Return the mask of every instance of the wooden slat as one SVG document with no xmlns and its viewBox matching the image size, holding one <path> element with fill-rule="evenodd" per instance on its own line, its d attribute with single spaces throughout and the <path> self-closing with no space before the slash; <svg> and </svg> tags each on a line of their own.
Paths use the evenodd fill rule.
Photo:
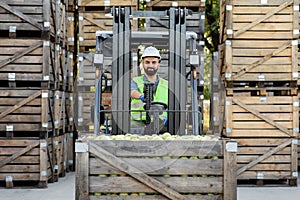
<svg viewBox="0 0 300 200">
<path fill-rule="evenodd" d="M 98 146 L 93 143 L 89 143 L 90 151 L 93 154 L 109 163 L 123 171 L 127 173 L 134 178 L 157 191 L 169 198 L 172 199 L 186 199 L 186 198 L 174 190 L 170 188 L 162 183 L 154 179 L 147 175 L 143 172 L 128 164 L 113 155 L 102 148 Z"/>
</svg>

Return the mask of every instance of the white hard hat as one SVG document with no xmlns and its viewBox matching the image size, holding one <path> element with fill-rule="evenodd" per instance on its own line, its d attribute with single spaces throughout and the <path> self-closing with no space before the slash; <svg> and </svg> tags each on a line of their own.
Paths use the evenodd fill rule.
<svg viewBox="0 0 300 200">
<path fill-rule="evenodd" d="M 146 48 L 145 48 L 142 55 L 142 59 L 146 57 L 155 57 L 159 58 L 160 61 L 161 57 L 159 52 L 155 47 L 151 46 L 150 46 Z"/>
</svg>

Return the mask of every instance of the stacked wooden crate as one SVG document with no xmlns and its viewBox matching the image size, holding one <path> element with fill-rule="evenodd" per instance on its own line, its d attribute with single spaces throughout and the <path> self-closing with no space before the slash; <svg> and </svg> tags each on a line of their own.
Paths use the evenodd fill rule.
<svg viewBox="0 0 300 200">
<path fill-rule="evenodd" d="M 213 141 L 179 140 L 157 140 L 149 141 L 111 140 L 97 140 L 92 139 L 86 140 L 83 137 L 82 141 L 76 141 L 76 200 L 99 199 L 202 199 L 212 200 L 215 199 L 232 200 L 236 200 L 236 154 L 237 146 L 236 142 L 230 141 Z"/>
<path fill-rule="evenodd" d="M 114 6 L 130 6 L 132 10 L 136 10 L 138 2 L 133 0 L 116 1 L 112 0 L 108 1 L 104 0 L 99 1 L 93 0 L 82 0 L 78 2 L 78 48 L 78 66 L 76 70 L 77 74 L 76 91 L 76 106 L 77 130 L 79 134 L 93 133 L 94 129 L 92 117 L 93 110 L 92 105 L 94 105 L 95 93 L 95 69 L 93 65 L 94 54 L 96 46 L 96 31 L 112 31 L 113 27 L 113 18 L 104 12 L 107 11 Z M 112 60 L 111 57 L 105 57 L 105 65 L 107 69 L 108 83 L 108 87 L 104 93 L 103 95 L 102 104 L 105 108 L 109 108 L 111 104 L 111 90 L 107 89 L 111 86 L 111 79 L 110 68 Z M 137 30 L 137 20 L 131 20 L 132 30 Z"/>
<path fill-rule="evenodd" d="M 18 1 L 10 0 L 0 1 L 0 110 L 0 125 L 1 149 L 0 182 L 5 181 L 8 188 L 17 183 L 23 184 L 27 181 L 37 182 L 39 187 L 47 187 L 48 182 L 57 181 L 59 176 L 63 176 L 67 168 L 67 147 L 64 139 L 67 132 L 72 131 L 72 121 L 71 111 L 66 106 L 66 95 L 70 99 L 70 90 L 72 82 L 70 76 L 72 69 L 67 61 L 67 54 L 66 3 L 55 0 Z M 54 152 L 58 149 L 65 149 L 66 154 Z M 60 140 L 60 148 L 55 146 Z M 59 167 L 62 162 L 64 167 Z"/>
<path fill-rule="evenodd" d="M 225 102 L 225 123 L 223 137 L 235 138 L 238 143 L 239 149 L 237 153 L 238 171 L 238 180 L 254 180 L 258 183 L 264 183 L 264 180 L 288 180 L 290 185 L 296 185 L 298 175 L 297 152 L 299 129 L 299 103 L 297 95 L 298 63 L 299 11 L 299 2 L 294 0 L 288 1 L 282 0 L 278 1 L 254 0 L 246 1 L 226 0 L 221 2 L 220 13 L 221 13 L 220 22 L 221 31 L 220 38 L 220 53 L 221 57 L 219 65 L 222 78 L 225 82 L 226 91 Z"/>
</svg>

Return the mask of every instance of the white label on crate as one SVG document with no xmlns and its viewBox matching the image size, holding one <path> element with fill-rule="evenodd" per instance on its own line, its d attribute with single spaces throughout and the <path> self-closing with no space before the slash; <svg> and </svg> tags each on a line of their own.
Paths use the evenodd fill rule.
<svg viewBox="0 0 300 200">
<path fill-rule="evenodd" d="M 298 44 L 298 40 L 293 40 L 292 43 L 292 45 L 297 46 Z"/>
<path fill-rule="evenodd" d="M 260 97 L 260 102 L 266 102 L 267 101 L 267 97 Z"/>
<path fill-rule="evenodd" d="M 83 57 L 81 56 L 77 59 L 81 62 L 83 61 Z"/>
<path fill-rule="evenodd" d="M 66 166 L 66 162 L 64 160 L 63 165 L 65 169 Z"/>
<path fill-rule="evenodd" d="M 72 165 L 73 164 L 73 160 L 68 160 L 69 165 Z"/>
<path fill-rule="evenodd" d="M 201 15 L 200 17 L 203 21 L 205 19 L 205 15 Z"/>
<path fill-rule="evenodd" d="M 229 40 L 226 40 L 225 42 L 226 46 L 231 46 L 232 44 L 233 43 Z"/>
<path fill-rule="evenodd" d="M 47 171 L 41 171 L 41 176 L 47 176 Z"/>
<path fill-rule="evenodd" d="M 299 11 L 299 5 L 294 5 L 294 11 Z"/>
<path fill-rule="evenodd" d="M 81 123 L 83 122 L 83 118 L 78 118 L 78 122 Z"/>
<path fill-rule="evenodd" d="M 47 142 L 41 142 L 40 145 L 41 148 L 47 147 Z"/>
<path fill-rule="evenodd" d="M 88 152 L 88 144 L 86 143 L 81 143 L 77 142 L 75 145 L 75 152 L 84 152 L 82 153 L 87 152 Z"/>
<path fill-rule="evenodd" d="M 231 29 L 227 29 L 226 33 L 229 35 L 233 34 L 233 30 Z"/>
<path fill-rule="evenodd" d="M 72 16 L 68 16 L 68 21 L 74 21 L 74 17 Z"/>
<path fill-rule="evenodd" d="M 55 120 L 54 123 L 56 125 L 58 125 L 58 120 Z"/>
<path fill-rule="evenodd" d="M 48 28 L 49 26 L 50 28 L 50 22 L 44 22 L 44 27 Z"/>
<path fill-rule="evenodd" d="M 298 128 L 294 128 L 293 131 L 297 133 L 299 133 L 299 126 Z"/>
<path fill-rule="evenodd" d="M 8 132 L 12 132 L 13 130 L 13 125 L 6 125 L 6 131 Z"/>
<path fill-rule="evenodd" d="M 42 94 L 42 98 L 48 98 L 48 93 L 47 92 L 43 92 Z"/>
<path fill-rule="evenodd" d="M 200 80 L 200 84 L 199 82 L 200 85 L 204 85 L 204 80 Z"/>
<path fill-rule="evenodd" d="M 9 29 L 10 34 L 11 33 L 15 33 L 17 28 L 15 27 L 17 26 L 10 26 Z"/>
<path fill-rule="evenodd" d="M 84 39 L 83 37 L 79 37 L 79 41 L 81 42 L 85 40 Z"/>
<path fill-rule="evenodd" d="M 204 94 L 200 95 L 200 99 L 203 100 L 204 99 L 204 95 L 202 95 Z"/>
<path fill-rule="evenodd" d="M 69 37 L 68 40 L 68 42 L 74 42 L 75 41 L 74 37 Z"/>
<path fill-rule="evenodd" d="M 43 44 L 43 46 L 50 46 L 50 41 L 44 41 Z"/>
<path fill-rule="evenodd" d="M 73 54 L 69 54 L 69 58 L 72 59 L 73 59 Z"/>
<path fill-rule="evenodd" d="M 237 152 L 237 142 L 227 142 L 226 145 L 226 151 L 229 152 Z"/>
<path fill-rule="evenodd" d="M 8 73 L 8 80 L 11 81 L 15 81 L 16 75 L 15 77 L 15 73 Z"/>
<path fill-rule="evenodd" d="M 295 102 L 293 102 L 293 106 L 295 107 L 299 107 L 299 102 L 297 101 Z"/>
<path fill-rule="evenodd" d="M 231 6 L 233 5 L 226 5 L 226 9 L 227 11 L 231 11 L 233 7 Z"/>
<path fill-rule="evenodd" d="M 226 133 L 231 133 L 231 128 L 226 128 Z"/>
<path fill-rule="evenodd" d="M 45 81 L 49 81 L 50 80 L 50 76 L 43 76 L 43 80 Z"/>
<path fill-rule="evenodd" d="M 201 2 L 206 2 L 206 0 L 201 0 Z"/>
<path fill-rule="evenodd" d="M 47 128 L 48 127 L 48 123 L 44 123 L 43 122 L 42 127 Z"/>
<path fill-rule="evenodd" d="M 218 101 L 219 99 L 219 97 L 218 96 L 214 96 L 213 99 L 214 101 Z"/>
<path fill-rule="evenodd" d="M 99 64 L 103 64 L 104 58 L 103 54 L 95 54 L 94 57 L 94 63 Z"/>
<path fill-rule="evenodd" d="M 73 101 L 73 96 L 70 96 L 69 99 L 71 101 Z"/>
<path fill-rule="evenodd" d="M 178 2 L 172 2 L 172 7 L 178 7 Z"/>
<path fill-rule="evenodd" d="M 298 35 L 299 33 L 299 29 L 294 29 L 293 32 L 294 35 Z"/>
<path fill-rule="evenodd" d="M 261 4 L 268 4 L 268 0 L 261 0 Z"/>
<path fill-rule="evenodd" d="M 298 172 L 293 172 L 292 175 L 294 177 L 298 177 Z"/>
<path fill-rule="evenodd" d="M 59 36 L 61 32 L 61 30 L 59 28 L 56 33 L 57 36 Z"/>
<path fill-rule="evenodd" d="M 298 140 L 297 139 L 293 139 L 292 141 L 292 145 L 293 144 L 297 145 L 298 144 Z"/>
<path fill-rule="evenodd" d="M 232 74 L 230 73 L 225 73 L 225 78 L 231 78 Z"/>
<path fill-rule="evenodd" d="M 69 76 L 72 77 L 73 77 L 73 72 L 69 72 Z"/>
<path fill-rule="evenodd" d="M 85 18 L 83 16 L 79 16 L 79 21 L 81 21 Z"/>
<path fill-rule="evenodd" d="M 55 95 L 55 99 L 59 99 L 59 95 Z"/>
<path fill-rule="evenodd" d="M 73 133 L 71 133 L 73 132 L 69 133 L 69 135 L 72 139 L 73 137 Z"/>
<path fill-rule="evenodd" d="M 293 72 L 293 78 L 298 78 L 299 74 L 298 76 L 298 72 Z"/>
<path fill-rule="evenodd" d="M 258 78 L 259 81 L 264 81 L 265 80 L 265 76 L 263 75 L 259 75 Z"/>
<path fill-rule="evenodd" d="M 69 120 L 71 122 L 73 122 L 73 117 L 70 117 Z"/>
<path fill-rule="evenodd" d="M 83 97 L 81 96 L 79 96 L 78 99 L 79 101 L 83 101 Z"/>
<path fill-rule="evenodd" d="M 84 77 L 79 77 L 78 80 L 80 81 L 84 81 Z"/>
<path fill-rule="evenodd" d="M 58 170 L 58 165 L 55 165 L 54 168 L 54 170 Z"/>
<path fill-rule="evenodd" d="M 226 101 L 226 106 L 230 106 L 231 105 L 231 101 Z"/>
<path fill-rule="evenodd" d="M 55 50 L 58 51 L 60 50 L 60 46 L 58 45 L 59 44 L 55 45 Z"/>
<path fill-rule="evenodd" d="M 218 118 L 219 117 L 213 117 L 213 121 L 215 122 L 219 121 Z"/>
<path fill-rule="evenodd" d="M 262 173 L 257 173 L 257 179 L 264 179 L 264 174 Z"/>
<path fill-rule="evenodd" d="M 104 6 L 110 6 L 110 0 L 104 0 Z"/>
<path fill-rule="evenodd" d="M 12 176 L 6 176 L 5 181 L 8 182 L 12 182 L 13 180 Z"/>
</svg>

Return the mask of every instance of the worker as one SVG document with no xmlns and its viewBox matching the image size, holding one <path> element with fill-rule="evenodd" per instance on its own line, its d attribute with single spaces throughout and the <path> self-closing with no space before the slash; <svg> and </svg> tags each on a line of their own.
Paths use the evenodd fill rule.
<svg viewBox="0 0 300 200">
<path fill-rule="evenodd" d="M 150 47 L 145 48 L 142 55 L 142 64 L 144 72 L 144 75 L 135 77 L 131 80 L 131 89 L 130 93 L 131 99 L 131 110 L 136 110 L 136 112 L 131 112 L 131 128 L 138 128 L 145 127 L 146 112 L 140 112 L 144 110 L 145 99 L 143 91 L 145 82 L 150 82 L 154 84 L 153 89 L 153 102 L 160 102 L 166 105 L 168 104 L 168 81 L 160 77 L 157 73 L 160 66 L 161 58 L 159 51 L 153 46 L 148 46 Z M 167 112 L 163 112 L 159 117 L 160 124 L 159 122 L 160 129 L 167 126 L 168 120 L 167 116 Z"/>
</svg>

